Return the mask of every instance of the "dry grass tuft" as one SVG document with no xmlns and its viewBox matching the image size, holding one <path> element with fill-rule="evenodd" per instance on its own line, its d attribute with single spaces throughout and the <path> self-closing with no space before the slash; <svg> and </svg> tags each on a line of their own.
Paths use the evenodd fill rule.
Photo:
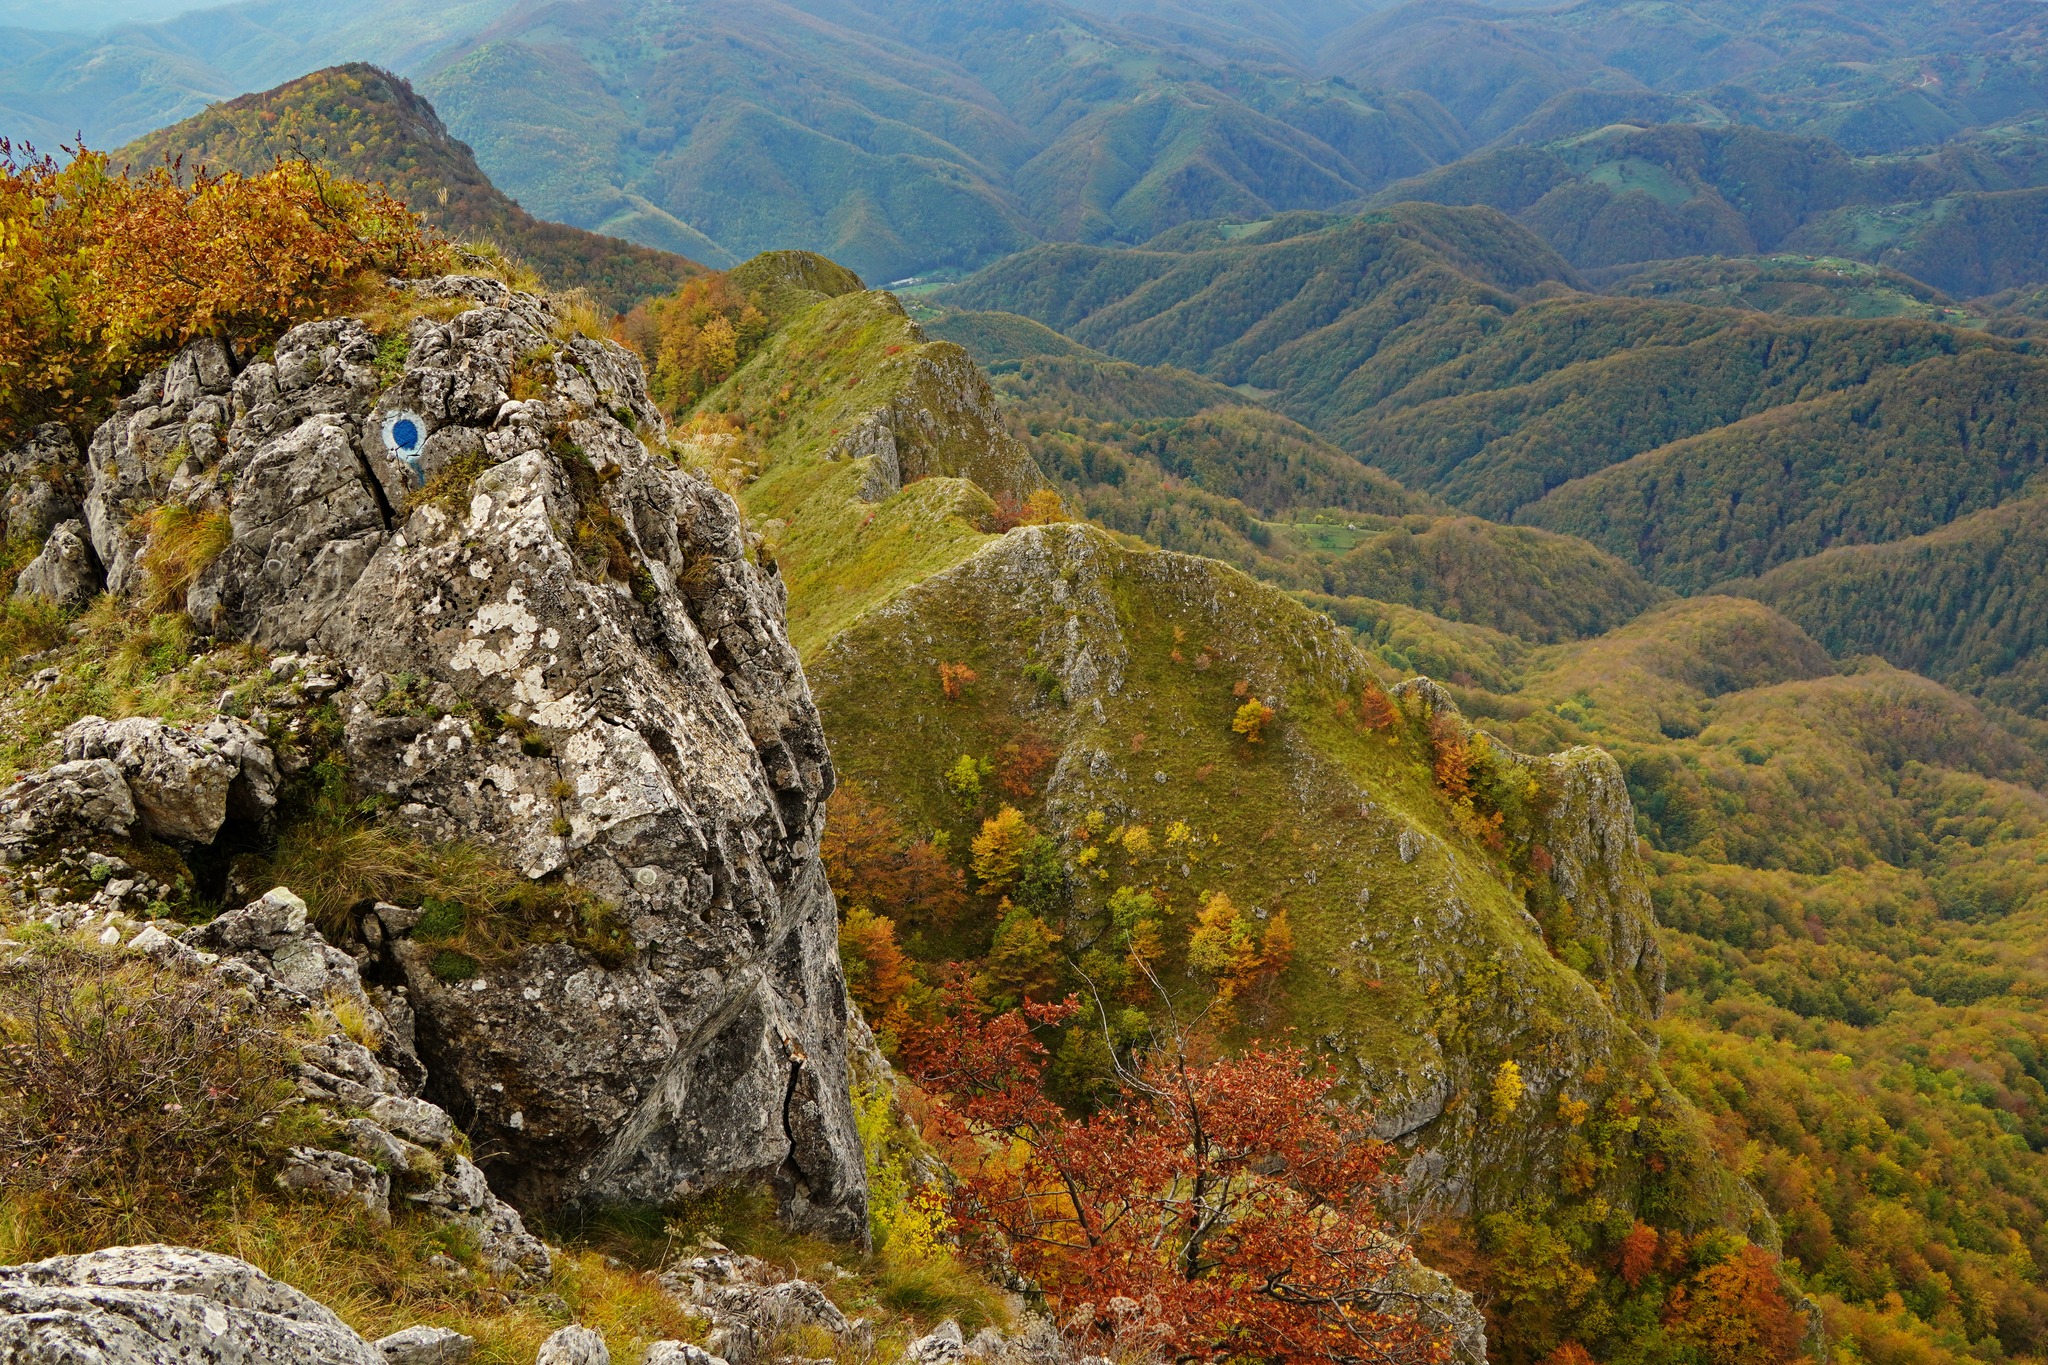
<svg viewBox="0 0 2048 1365">
<path fill-rule="evenodd" d="M 187 593 L 200 574 L 232 543 L 233 533 L 229 515 L 225 510 L 201 511 L 179 504 L 167 504 L 144 514 L 143 521 L 148 540 L 140 561 L 150 583 L 143 600 L 143 611 L 150 614 L 183 610 Z"/>
<path fill-rule="evenodd" d="M 609 338 L 609 319 L 604 311 L 587 291 L 579 288 L 551 295 L 549 299 L 555 314 L 553 333 L 557 340 L 566 341 L 578 336 L 601 340 Z"/>
</svg>

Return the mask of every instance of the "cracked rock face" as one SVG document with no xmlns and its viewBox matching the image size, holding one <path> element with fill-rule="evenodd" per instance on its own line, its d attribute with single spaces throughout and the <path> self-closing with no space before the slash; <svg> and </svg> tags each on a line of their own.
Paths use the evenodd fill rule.
<svg viewBox="0 0 2048 1365">
<path fill-rule="evenodd" d="M 0 454 L 0 532 L 9 541 L 43 542 L 59 525 L 81 517 L 81 498 L 90 480 L 84 458 L 66 427 L 52 423 L 38 427 L 25 442 Z"/>
<path fill-rule="evenodd" d="M 414 320 L 403 375 L 380 383 L 377 339 L 351 318 L 300 326 L 237 375 L 226 357 L 196 346 L 148 384 L 94 437 L 87 522 L 112 588 L 134 583 L 143 546 L 132 511 L 165 495 L 229 521 L 232 541 L 196 580 L 185 605 L 204 630 L 282 651 L 310 651 L 347 664 L 347 685 L 336 694 L 350 784 L 423 843 L 472 845 L 536 881 L 569 883 L 604 904 L 630 943 L 600 957 L 570 941 L 527 941 L 460 981 L 435 975 L 436 951 L 412 941 L 415 907 L 359 907 L 377 956 L 367 974 L 406 989 L 429 1089 L 486 1153 L 491 1181 L 523 1202 L 660 1201 L 736 1179 L 772 1179 L 797 1227 L 864 1241 L 866 1190 L 846 1083 L 846 1000 L 836 954 L 836 913 L 816 849 L 833 777 L 820 722 L 786 633 L 780 580 L 755 562 L 733 502 L 636 436 L 661 430 L 637 361 L 609 342 L 555 338 L 546 303 L 489 281 L 453 277 L 412 287 L 424 297 L 475 302 L 448 321 Z M 399 413 L 420 429 L 417 452 L 386 450 L 384 432 Z M 194 453 L 162 477 L 177 441 Z"/>
<path fill-rule="evenodd" d="M 281 887 L 174 940 L 151 927 L 128 945 L 159 959 L 206 966 L 255 995 L 315 1017 L 324 1008 L 331 1024 L 347 1006 L 377 1050 L 339 1031 L 301 1048 L 296 1080 L 301 1098 L 333 1117 L 353 1152 L 293 1147 L 276 1179 L 282 1188 L 358 1204 L 381 1218 L 388 1218 L 394 1192 L 436 1218 L 462 1226 L 491 1270 L 531 1284 L 545 1283 L 553 1265 L 547 1248 L 525 1228 L 521 1215 L 495 1195 L 482 1172 L 461 1152 L 461 1136 L 448 1113 L 414 1093 L 426 1076 L 406 1034 L 393 1020 L 411 1018 L 403 990 L 365 989 L 355 959 L 327 942 L 309 922 L 304 901 Z"/>
<path fill-rule="evenodd" d="M 17 576 L 15 592 L 16 597 L 37 599 L 58 607 L 77 607 L 85 604 L 101 590 L 102 578 L 97 559 L 92 550 L 82 520 L 70 519 L 51 529 L 44 541 L 42 550 Z"/>
</svg>

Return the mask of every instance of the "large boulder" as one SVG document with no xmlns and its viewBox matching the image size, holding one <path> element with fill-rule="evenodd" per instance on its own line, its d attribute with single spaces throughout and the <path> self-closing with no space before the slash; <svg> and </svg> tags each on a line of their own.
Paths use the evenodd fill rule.
<svg viewBox="0 0 2048 1365">
<path fill-rule="evenodd" d="M 262 735 L 242 721 L 221 716 L 200 726 L 178 727 L 152 718 L 134 717 L 113 721 L 90 715 L 69 726 L 60 736 L 66 761 L 107 760 L 120 770 L 131 792 L 145 832 L 158 838 L 197 843 L 211 843 L 231 815 L 259 824 L 276 804 L 279 777 L 275 760 Z"/>
<path fill-rule="evenodd" d="M 112 1248 L 0 1269 L 0 1360 L 68 1365 L 385 1365 L 385 1357 L 324 1306 L 245 1262 L 218 1254 L 161 1245 Z"/>
<path fill-rule="evenodd" d="M 486 280 L 458 277 L 412 286 L 425 299 L 401 376 L 382 382 L 377 338 L 353 318 L 300 326 L 237 375 L 213 352 L 183 356 L 95 435 L 89 521 L 115 590 L 133 581 L 135 508 L 173 435 L 214 462 L 180 469 L 177 499 L 228 515 L 233 539 L 189 590 L 187 610 L 213 634 L 347 661 L 341 754 L 356 795 L 423 844 L 464 844 L 593 911 L 606 932 L 513 924 L 474 974 L 443 971 L 443 947 L 416 940 L 417 906 L 362 907 L 374 978 L 405 989 L 432 1097 L 462 1120 L 497 1185 L 528 1204 L 665 1200 L 736 1179 L 772 1181 L 798 1227 L 859 1242 L 866 1234 L 864 1173 L 847 1090 L 847 1006 L 836 954 L 836 912 L 817 851 L 833 775 L 821 726 L 784 625 L 784 596 L 773 568 L 758 562 L 732 500 L 641 441 L 662 429 L 637 361 L 609 342 L 559 335 L 546 302 Z M 171 814 L 136 787 L 143 818 L 166 826 Z M 443 322 L 448 298 L 477 304 Z"/>
<path fill-rule="evenodd" d="M 58 524 L 49 533 L 40 552 L 17 576 L 15 590 L 16 597 L 39 600 L 60 607 L 76 607 L 89 601 L 101 591 L 103 576 L 81 520 L 71 519 Z"/>
</svg>

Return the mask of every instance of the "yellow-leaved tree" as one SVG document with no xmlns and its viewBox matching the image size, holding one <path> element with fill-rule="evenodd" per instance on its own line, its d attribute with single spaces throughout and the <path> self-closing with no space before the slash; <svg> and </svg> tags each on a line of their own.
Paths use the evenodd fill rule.
<svg viewBox="0 0 2048 1365">
<path fill-rule="evenodd" d="M 295 322 L 330 314 L 354 292 L 387 276 L 412 276 L 448 267 L 453 255 L 404 204 L 380 188 L 331 178 L 305 162 L 282 162 L 258 176 L 186 170 L 175 164 L 115 172 L 104 154 L 76 148 L 67 164 L 0 141 L 0 444 L 45 421 L 81 425 L 96 421 L 117 395 L 192 340 L 212 336 L 245 346 L 268 340 Z"/>
</svg>

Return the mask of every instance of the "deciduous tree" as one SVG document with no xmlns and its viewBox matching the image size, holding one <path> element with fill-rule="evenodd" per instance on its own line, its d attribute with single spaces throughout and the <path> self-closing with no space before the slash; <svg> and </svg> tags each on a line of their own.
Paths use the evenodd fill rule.
<svg viewBox="0 0 2048 1365">
<path fill-rule="evenodd" d="M 1159 1041 L 1120 1073 L 1121 1100 L 1076 1120 L 1047 1098 L 1042 1082 L 1048 1054 L 1031 1030 L 1070 1019 L 1077 1007 L 1071 1000 L 985 1018 L 960 1009 L 911 1041 L 912 1070 L 935 1096 L 932 1127 L 960 1174 L 952 1211 L 973 1253 L 1007 1262 L 1042 1291 L 1056 1316 L 1092 1345 L 1155 1341 L 1169 1358 L 1341 1362 L 1345 1365 L 1441 1361 L 1447 1354 L 1445 1338 L 1392 1283 L 1408 1252 L 1382 1229 L 1374 1204 L 1388 1183 L 1386 1147 L 1368 1137 L 1360 1115 L 1333 1102 L 1328 1079 L 1312 1073 L 1300 1049 L 1252 1049 L 1236 1059 L 1202 1061 L 1190 1055 L 1183 1036 Z"/>
<path fill-rule="evenodd" d="M 216 174 L 161 164 L 138 173 L 114 172 L 104 154 L 77 148 L 68 163 L 28 153 L 0 139 L 0 444 L 40 421 L 92 421 L 117 393 L 193 339 L 212 336 L 240 344 L 267 340 L 294 322 L 330 313 L 365 283 L 432 270 L 448 263 L 448 248 L 425 230 L 419 218 L 383 189 L 328 177 L 304 162 L 282 162 L 261 175 Z"/>
</svg>

